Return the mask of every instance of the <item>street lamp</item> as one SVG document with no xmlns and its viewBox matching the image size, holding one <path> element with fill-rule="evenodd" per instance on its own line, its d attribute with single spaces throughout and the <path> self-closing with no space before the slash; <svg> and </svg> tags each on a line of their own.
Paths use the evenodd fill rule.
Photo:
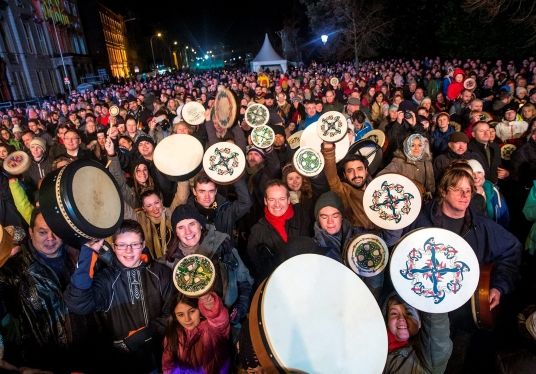
<svg viewBox="0 0 536 374">
<path fill-rule="evenodd" d="M 328 40 L 328 36 L 327 34 L 323 34 L 322 36 L 321 34 L 321 41 L 322 41 L 325 46 Z"/>
<path fill-rule="evenodd" d="M 154 54 L 153 43 L 152 41 L 155 36 L 159 37 L 159 38 L 163 35 L 160 32 L 155 35 L 152 35 L 150 38 L 150 44 L 152 56 L 153 62 L 153 68 L 156 69 L 155 57 Z"/>
</svg>

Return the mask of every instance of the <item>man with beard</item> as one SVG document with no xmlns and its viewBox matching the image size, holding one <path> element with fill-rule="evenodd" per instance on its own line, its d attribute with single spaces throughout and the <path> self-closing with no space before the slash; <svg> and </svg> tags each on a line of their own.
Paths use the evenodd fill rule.
<svg viewBox="0 0 536 374">
<path fill-rule="evenodd" d="M 339 196 L 343 202 L 344 208 L 352 225 L 368 229 L 372 229 L 376 226 L 369 220 L 364 211 L 363 204 L 363 197 L 368 181 L 368 162 L 366 158 L 358 154 L 348 154 L 341 162 L 340 178 L 337 172 L 337 167 L 335 159 L 335 144 L 323 142 L 322 147 L 322 151 L 325 161 L 324 171 L 331 191 L 335 192 Z"/>
</svg>

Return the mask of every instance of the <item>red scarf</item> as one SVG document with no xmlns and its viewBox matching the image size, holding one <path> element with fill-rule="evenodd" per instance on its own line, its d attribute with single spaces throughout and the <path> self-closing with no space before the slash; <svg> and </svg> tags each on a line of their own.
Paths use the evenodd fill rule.
<svg viewBox="0 0 536 374">
<path fill-rule="evenodd" d="M 390 332 L 392 331 L 387 330 L 388 340 L 388 351 L 389 353 L 397 350 L 408 345 L 409 344 L 409 340 L 403 341 L 402 342 L 397 340 L 395 336 Z"/>
<path fill-rule="evenodd" d="M 278 217 L 273 215 L 268 211 L 267 207 L 264 208 L 265 217 L 269 224 L 271 224 L 286 244 L 288 240 L 288 235 L 285 228 L 286 221 L 290 219 L 294 216 L 294 212 L 292 204 L 289 204 L 288 208 L 283 215 Z"/>
</svg>

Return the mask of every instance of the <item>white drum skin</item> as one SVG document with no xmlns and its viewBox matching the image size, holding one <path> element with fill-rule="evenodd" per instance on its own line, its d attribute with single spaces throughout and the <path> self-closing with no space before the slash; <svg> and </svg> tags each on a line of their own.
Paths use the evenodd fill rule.
<svg viewBox="0 0 536 374">
<path fill-rule="evenodd" d="M 381 373 L 384 367 L 387 355 L 387 338 L 386 327 L 380 309 L 371 293 L 359 277 L 341 263 L 327 257 L 313 254 L 306 254 L 293 257 L 282 264 L 274 271 L 265 284 L 257 315 L 262 315 L 261 327 L 277 365 L 287 370 L 295 370 L 308 373 L 345 373 L 356 372 L 356 367 L 360 373 Z"/>
<path fill-rule="evenodd" d="M 468 243 L 460 236 L 448 230 L 434 227 L 414 230 L 400 240 L 391 256 L 390 271 L 392 282 L 398 294 L 409 304 L 417 309 L 430 313 L 445 313 L 457 309 L 466 303 L 472 296 L 478 284 L 480 273 L 478 261 L 474 252 Z"/>
</svg>

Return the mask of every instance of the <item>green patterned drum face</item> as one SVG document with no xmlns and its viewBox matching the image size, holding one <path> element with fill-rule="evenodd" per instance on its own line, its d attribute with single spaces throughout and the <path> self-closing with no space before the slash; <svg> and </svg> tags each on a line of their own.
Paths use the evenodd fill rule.
<svg viewBox="0 0 536 374">
<path fill-rule="evenodd" d="M 398 174 L 391 173 L 382 175 L 375 178 L 366 188 L 363 198 L 363 204 L 365 212 L 370 221 L 380 228 L 391 230 L 401 229 L 411 224 L 417 217 L 420 211 L 421 205 L 421 195 L 416 185 L 408 178 Z"/>
<path fill-rule="evenodd" d="M 508 161 L 510 160 L 512 155 L 517 148 L 515 145 L 511 144 L 504 144 L 500 149 L 502 159 Z"/>
<path fill-rule="evenodd" d="M 367 277 L 371 277 L 381 273 L 385 268 L 388 261 L 388 251 L 386 243 L 379 236 L 372 234 L 365 234 L 354 238 L 348 245 L 346 249 L 346 254 L 344 259 L 347 265 L 356 273 L 361 276 Z"/>
<path fill-rule="evenodd" d="M 243 151 L 235 144 L 227 142 L 219 142 L 208 148 L 205 153 L 203 159 L 203 168 L 206 173 L 215 183 L 222 184 L 228 184 L 232 183 L 241 177 L 245 169 L 246 161 Z"/>
<path fill-rule="evenodd" d="M 324 165 L 324 159 L 322 154 L 311 148 L 300 148 L 295 154 L 293 158 L 293 163 L 298 172 L 302 175 L 308 177 L 314 177 L 321 173 L 323 169 Z"/>
<path fill-rule="evenodd" d="M 330 142 L 337 142 L 343 138 L 346 137 L 348 128 L 347 125 L 347 121 L 345 117 L 342 113 L 335 111 L 328 111 L 320 116 L 317 122 L 317 129 L 318 135 L 323 141 Z"/>
<path fill-rule="evenodd" d="M 269 111 L 267 107 L 263 104 L 253 103 L 255 104 L 250 104 L 247 108 L 245 112 L 244 118 L 247 124 L 251 127 L 255 127 L 268 124 L 269 118 Z"/>
<path fill-rule="evenodd" d="M 259 148 L 264 149 L 269 148 L 273 143 L 275 138 L 275 134 L 274 130 L 270 127 L 266 125 L 261 125 L 254 128 L 251 133 L 251 140 L 254 145 Z"/>
<path fill-rule="evenodd" d="M 215 269 L 211 260 L 205 256 L 197 254 L 193 254 L 185 257 L 177 263 L 173 271 L 173 282 L 178 291 L 189 297 L 199 297 L 209 292 L 210 291 L 215 279 Z"/>
</svg>

